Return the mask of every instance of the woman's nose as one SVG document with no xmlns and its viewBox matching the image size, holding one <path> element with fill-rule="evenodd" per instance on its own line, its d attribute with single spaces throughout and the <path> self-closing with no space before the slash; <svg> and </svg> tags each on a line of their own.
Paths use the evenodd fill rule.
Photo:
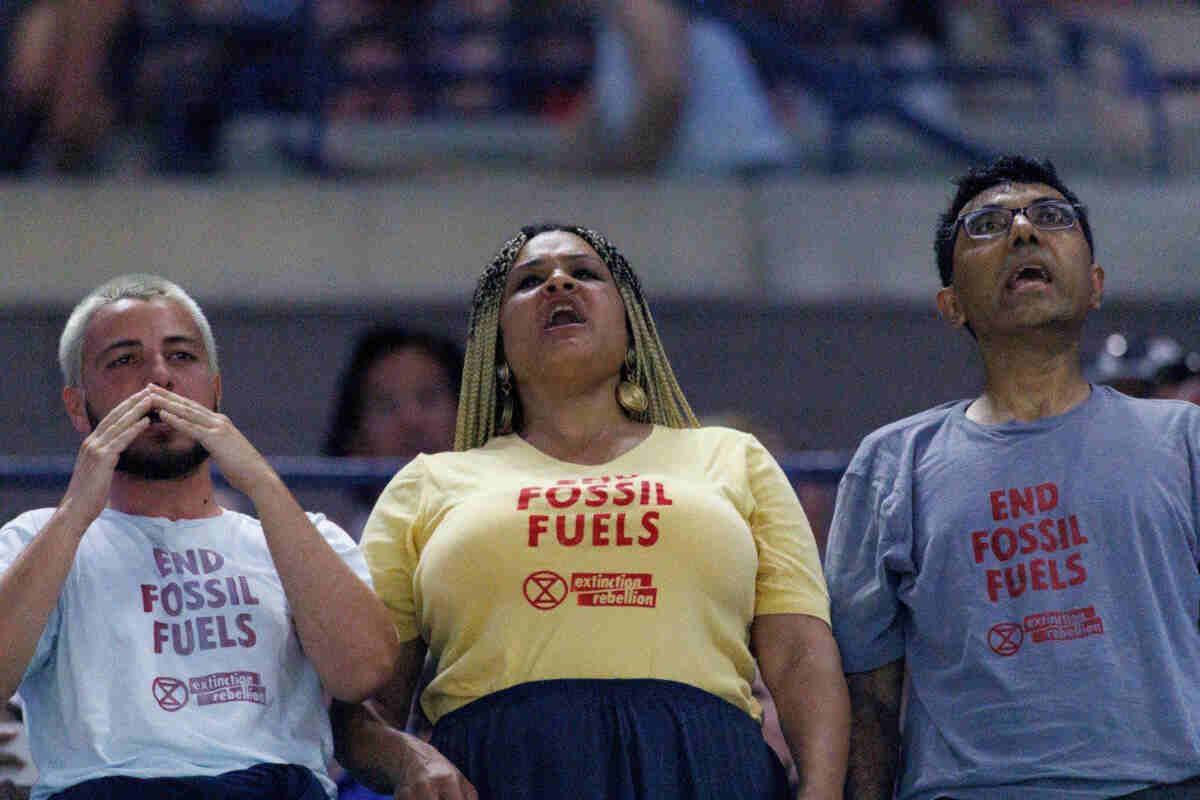
<svg viewBox="0 0 1200 800">
<path fill-rule="evenodd" d="M 559 269 L 555 269 L 548 277 L 544 285 L 548 292 L 562 291 L 567 292 L 572 291 L 576 286 L 575 280 L 567 273 Z"/>
</svg>

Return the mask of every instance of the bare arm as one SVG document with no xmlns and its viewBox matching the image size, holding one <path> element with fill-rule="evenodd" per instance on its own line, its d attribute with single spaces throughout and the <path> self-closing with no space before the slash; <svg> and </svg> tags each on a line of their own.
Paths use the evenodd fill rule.
<svg viewBox="0 0 1200 800">
<path fill-rule="evenodd" d="M 121 453 L 148 425 L 145 415 L 153 402 L 148 392 L 142 391 L 130 396 L 115 407 L 84 440 L 78 453 L 72 477 L 62 501 L 48 522 L 0 578 L 0 605 L 5 611 L 0 617 L 0 697 L 6 700 L 13 695 L 32 659 L 39 639 L 56 605 L 63 585 L 72 567 L 79 544 L 88 528 L 106 506 L 116 464 Z"/>
<path fill-rule="evenodd" d="M 904 671 L 904 660 L 898 660 L 872 671 L 847 675 L 852 714 L 851 743 L 846 796 L 863 800 L 889 800 L 893 795 L 893 786 L 899 761 L 900 741 L 899 721 Z"/>
<path fill-rule="evenodd" d="M 50 97 L 50 133 L 62 162 L 70 166 L 79 156 L 88 154 L 97 147 L 112 124 L 115 114 L 104 85 L 111 49 L 121 23 L 132 10 L 132 0 L 67 0 L 56 4 L 56 16 L 59 22 L 56 55 L 58 67 Z"/>
<path fill-rule="evenodd" d="M 262 524 L 266 540 L 293 614 L 298 637 L 327 690 L 339 700 L 356 701 L 370 696 L 392 676 L 399 648 L 395 630 L 380 599 L 361 581 L 321 535 L 271 466 L 225 416 L 157 386 L 151 388 L 163 420 L 201 442 L 210 452 L 226 478 L 253 502 Z"/>
<path fill-rule="evenodd" d="M 423 640 L 416 638 L 400 645 L 400 655 L 393 678 L 370 703 L 354 705 L 335 701 L 331 710 L 336 759 L 373 791 L 384 793 L 394 792 L 397 798 L 442 798 L 446 800 L 477 800 L 477 794 L 465 777 L 431 745 L 401 730 L 411 704 L 411 698 L 420 674 L 426 649 Z"/>
<path fill-rule="evenodd" d="M 841 798 L 846 771 L 849 731 L 849 702 L 838 649 L 829 627 L 822 619 L 802 614 L 769 614 L 755 617 L 751 629 L 751 642 L 764 682 L 775 700 L 782 729 L 801 777 L 799 797 L 808 800 Z"/>
<path fill-rule="evenodd" d="M 617 142 L 606 134 L 604 120 L 594 106 L 588 108 L 574 131 L 565 156 L 576 160 L 583 153 L 588 167 L 598 169 L 647 171 L 656 167 L 673 142 L 687 89 L 687 21 L 683 12 L 671 3 L 660 0 L 610 0 L 605 6 L 615 26 L 626 42 L 639 92 L 638 101 L 628 129 Z"/>
</svg>

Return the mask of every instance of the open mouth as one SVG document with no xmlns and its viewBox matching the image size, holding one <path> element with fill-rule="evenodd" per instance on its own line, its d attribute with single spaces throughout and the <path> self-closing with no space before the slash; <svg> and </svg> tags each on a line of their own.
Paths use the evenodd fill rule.
<svg viewBox="0 0 1200 800">
<path fill-rule="evenodd" d="M 1007 282 L 1007 289 L 1017 289 L 1028 286 L 1039 285 L 1046 285 L 1052 282 L 1052 278 L 1048 270 L 1036 265 L 1028 265 L 1015 270 L 1010 276 Z"/>
<path fill-rule="evenodd" d="M 567 306 L 560 306 L 552 311 L 545 326 L 547 330 L 558 327 L 575 324 L 582 324 L 584 320 L 573 307 Z"/>
</svg>

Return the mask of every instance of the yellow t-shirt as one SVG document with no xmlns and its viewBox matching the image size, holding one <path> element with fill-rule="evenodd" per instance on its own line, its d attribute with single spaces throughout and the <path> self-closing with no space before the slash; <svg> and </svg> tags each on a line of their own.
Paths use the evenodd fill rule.
<svg viewBox="0 0 1200 800">
<path fill-rule="evenodd" d="M 524 682 L 563 678 L 649 678 L 684 682 L 720 696 L 758 718 L 762 711 L 750 693 L 755 666 L 749 650 L 749 625 L 756 614 L 801 613 L 829 621 L 828 598 L 813 534 L 793 490 L 777 463 L 752 436 L 725 428 L 677 429 L 656 426 L 644 441 L 606 465 L 578 465 L 551 459 L 515 435 L 499 437 L 472 451 L 418 456 L 389 483 L 365 526 L 362 544 L 376 590 L 390 609 L 402 641 L 423 636 L 439 666 L 421 701 L 431 721 L 480 697 Z"/>
</svg>

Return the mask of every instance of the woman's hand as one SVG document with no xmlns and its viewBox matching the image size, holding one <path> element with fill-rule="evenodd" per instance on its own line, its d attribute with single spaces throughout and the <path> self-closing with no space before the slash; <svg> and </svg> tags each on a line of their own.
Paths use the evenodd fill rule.
<svg viewBox="0 0 1200 800">
<path fill-rule="evenodd" d="M 411 751 L 394 772 L 394 800 L 478 800 L 478 794 L 466 777 L 444 756 L 429 744 L 410 734 L 403 734 L 404 738 Z"/>
</svg>

